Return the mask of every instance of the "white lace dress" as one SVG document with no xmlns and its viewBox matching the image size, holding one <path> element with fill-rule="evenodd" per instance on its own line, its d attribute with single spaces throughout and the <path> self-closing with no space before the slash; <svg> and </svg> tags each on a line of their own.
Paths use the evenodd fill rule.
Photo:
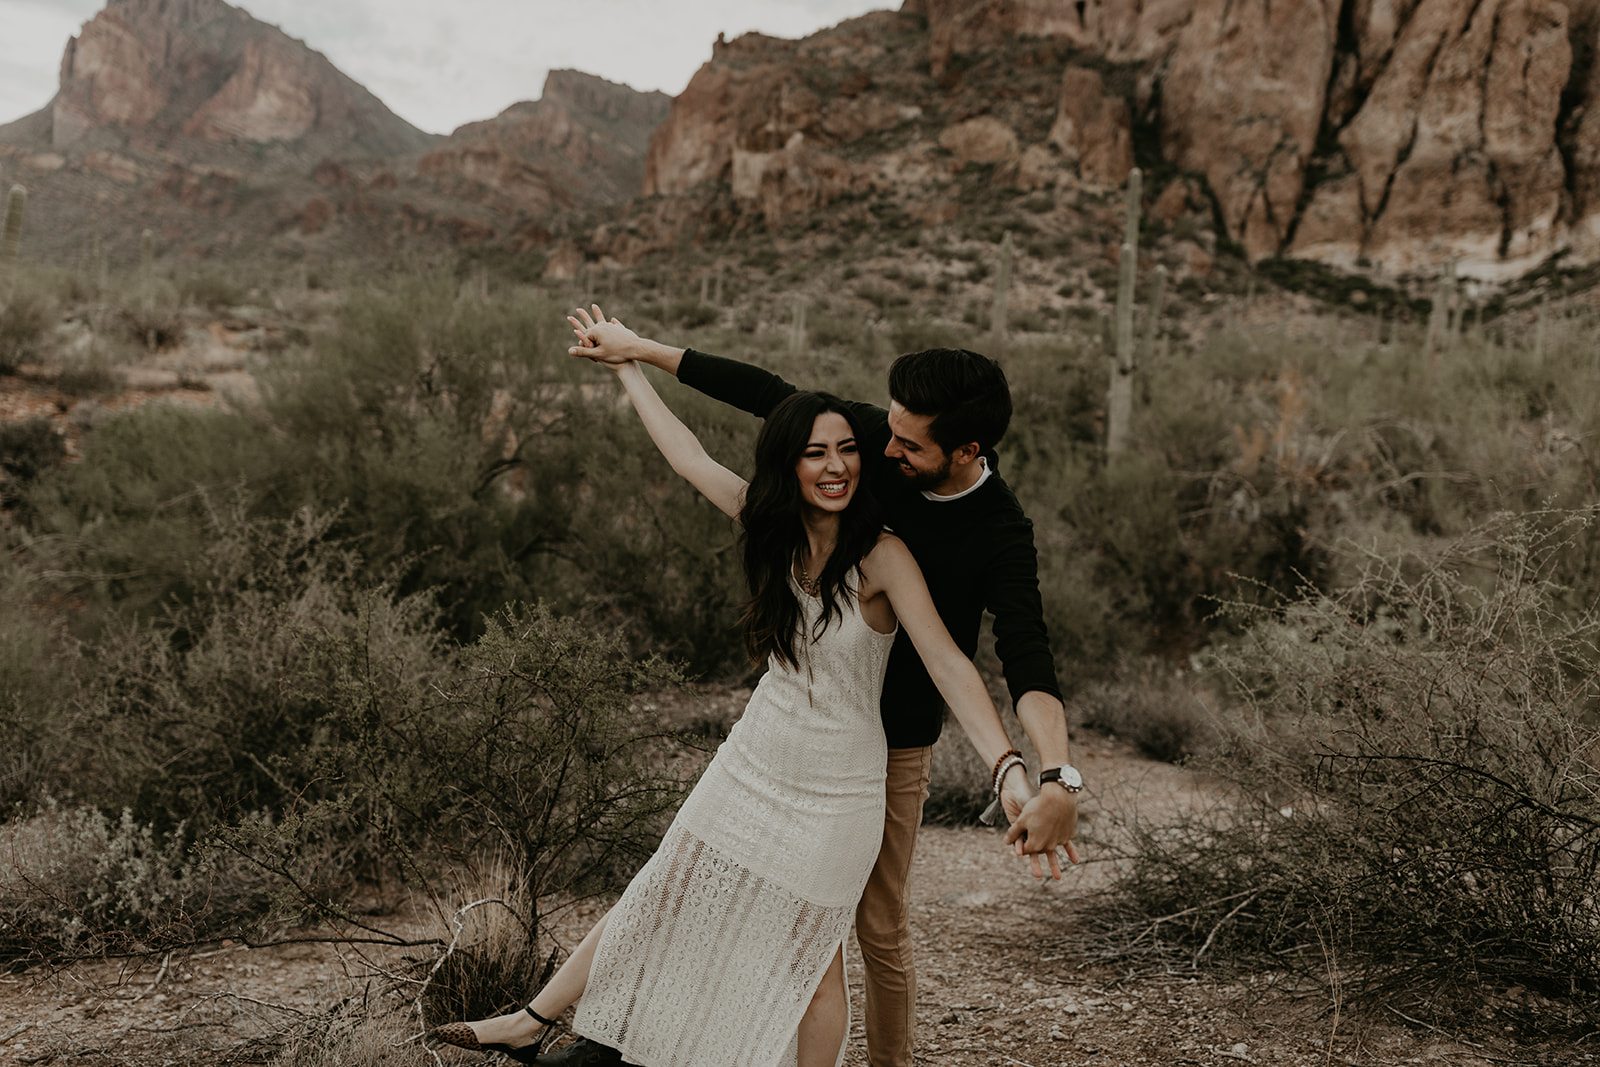
<svg viewBox="0 0 1600 1067">
<path fill-rule="evenodd" d="M 842 945 L 881 844 L 887 751 L 878 705 L 893 635 L 872 631 L 851 601 L 815 643 L 797 642 L 798 671 L 771 662 L 745 710 L 678 814 L 658 848 L 610 913 L 573 1026 L 577 1033 L 621 1050 L 626 1061 L 646 1067 L 766 1067 L 795 1062 L 798 1024 L 836 950 Z M 821 605 L 797 588 L 808 634 Z"/>
</svg>

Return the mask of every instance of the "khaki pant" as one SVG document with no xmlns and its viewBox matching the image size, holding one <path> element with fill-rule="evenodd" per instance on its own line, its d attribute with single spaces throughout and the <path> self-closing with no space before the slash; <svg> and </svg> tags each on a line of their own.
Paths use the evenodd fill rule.
<svg viewBox="0 0 1600 1067">
<path fill-rule="evenodd" d="M 885 827 L 880 853 L 857 909 L 856 930 L 864 961 L 866 1000 L 865 1030 L 870 1067 L 911 1067 L 913 1040 L 916 1019 L 915 980 L 909 926 L 910 901 L 907 883 L 930 776 L 932 748 L 889 749 Z"/>
</svg>

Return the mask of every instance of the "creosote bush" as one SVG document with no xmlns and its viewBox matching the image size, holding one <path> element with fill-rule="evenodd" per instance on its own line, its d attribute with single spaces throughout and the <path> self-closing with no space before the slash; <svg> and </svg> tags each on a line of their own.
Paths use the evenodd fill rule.
<svg viewBox="0 0 1600 1067">
<path fill-rule="evenodd" d="M 1528 990 L 1566 1004 L 1540 1025 L 1593 1025 L 1600 983 L 1600 621 L 1592 601 L 1571 603 L 1558 579 L 1574 554 L 1586 555 L 1595 538 L 1596 511 L 1588 509 L 1500 516 L 1434 555 L 1359 558 L 1359 578 L 1337 595 L 1308 594 L 1272 610 L 1252 608 L 1249 631 L 1211 656 L 1217 676 L 1230 684 L 1243 712 L 1214 769 L 1239 784 L 1234 805 L 1210 818 L 1138 833 L 1129 870 L 1100 915 L 1122 925 L 1126 951 L 1180 950 L 1192 963 L 1205 953 L 1298 962 L 1309 975 L 1326 977 L 1335 957 L 1343 992 L 1435 1018 L 1471 1013 L 1483 999 L 1463 994 L 1485 982 Z"/>
<path fill-rule="evenodd" d="M 55 310 L 48 296 L 29 285 L 18 285 L 8 300 L 0 292 L 0 374 L 13 374 L 21 364 L 38 358 L 45 335 L 50 326 Z"/>
<path fill-rule="evenodd" d="M 269 891 L 265 883 L 233 863 L 214 867 L 189 854 L 181 834 L 158 836 L 150 825 L 137 823 L 126 808 L 116 820 L 90 807 L 66 807 L 50 799 L 34 814 L 0 825 L 0 956 L 7 960 L 77 958 L 165 949 L 236 932 L 259 914 Z"/>
</svg>

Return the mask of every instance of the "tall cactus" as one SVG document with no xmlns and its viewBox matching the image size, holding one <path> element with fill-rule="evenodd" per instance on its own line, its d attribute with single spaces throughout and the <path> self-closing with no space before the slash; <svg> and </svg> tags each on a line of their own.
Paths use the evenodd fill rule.
<svg viewBox="0 0 1600 1067">
<path fill-rule="evenodd" d="M 1430 366 L 1437 362 L 1439 348 L 1446 330 L 1444 319 L 1445 313 L 1445 281 L 1442 273 L 1436 285 L 1427 324 L 1424 346 L 1424 356 Z"/>
<path fill-rule="evenodd" d="M 1142 183 L 1142 173 L 1137 167 L 1129 173 L 1124 235 L 1120 250 L 1119 277 L 1116 302 L 1114 345 L 1111 361 L 1107 408 L 1106 451 L 1109 458 L 1126 451 L 1132 412 L 1133 380 L 1135 362 L 1134 306 Z"/>
<path fill-rule="evenodd" d="M 154 301 L 153 232 L 147 228 L 141 232 L 141 300 L 142 314 L 146 328 L 146 346 L 149 351 L 154 352 L 157 348 L 158 337 L 153 317 Z"/>
<path fill-rule="evenodd" d="M 1160 321 L 1164 303 L 1167 280 L 1167 272 L 1164 266 L 1157 266 L 1151 281 L 1146 312 L 1146 316 L 1137 358 L 1136 366 L 1148 366 L 1155 352 L 1156 340 L 1160 332 Z"/>
<path fill-rule="evenodd" d="M 151 313 L 154 301 L 153 256 L 153 232 L 147 228 L 141 232 L 141 304 L 143 313 L 147 316 Z"/>
<path fill-rule="evenodd" d="M 1543 363 L 1548 307 L 1548 292 L 1541 296 L 1537 313 L 1534 346 L 1534 360 L 1538 363 Z"/>
<path fill-rule="evenodd" d="M 1013 257 L 1013 242 L 1010 230 L 1004 232 L 999 251 L 999 265 L 995 285 L 991 317 L 992 337 L 992 347 L 996 354 L 1004 353 L 1007 335 L 1007 314 Z"/>
<path fill-rule="evenodd" d="M 0 295 L 9 304 L 13 289 L 27 195 L 26 189 L 21 184 L 14 184 L 10 190 L 5 219 L 3 240 L 0 244 Z"/>
<path fill-rule="evenodd" d="M 794 311 L 791 325 L 790 342 L 790 350 L 792 354 L 799 355 L 806 349 L 806 317 L 807 303 L 804 294 L 796 293 L 794 301 Z"/>
</svg>

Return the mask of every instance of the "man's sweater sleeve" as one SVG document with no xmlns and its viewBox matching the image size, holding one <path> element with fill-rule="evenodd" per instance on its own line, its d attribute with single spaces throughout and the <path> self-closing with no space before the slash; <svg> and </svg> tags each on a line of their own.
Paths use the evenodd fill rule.
<svg viewBox="0 0 1600 1067">
<path fill-rule="evenodd" d="M 764 419 L 783 400 L 797 391 L 796 387 L 781 377 L 753 365 L 688 349 L 679 363 L 677 376 L 680 382 L 711 397 Z"/>
<path fill-rule="evenodd" d="M 1005 526 L 987 576 L 986 607 L 992 614 L 996 648 L 1013 702 L 1029 691 L 1041 691 L 1062 700 L 1048 638 L 1038 580 L 1038 563 L 1031 522 L 1023 517 Z"/>
</svg>

